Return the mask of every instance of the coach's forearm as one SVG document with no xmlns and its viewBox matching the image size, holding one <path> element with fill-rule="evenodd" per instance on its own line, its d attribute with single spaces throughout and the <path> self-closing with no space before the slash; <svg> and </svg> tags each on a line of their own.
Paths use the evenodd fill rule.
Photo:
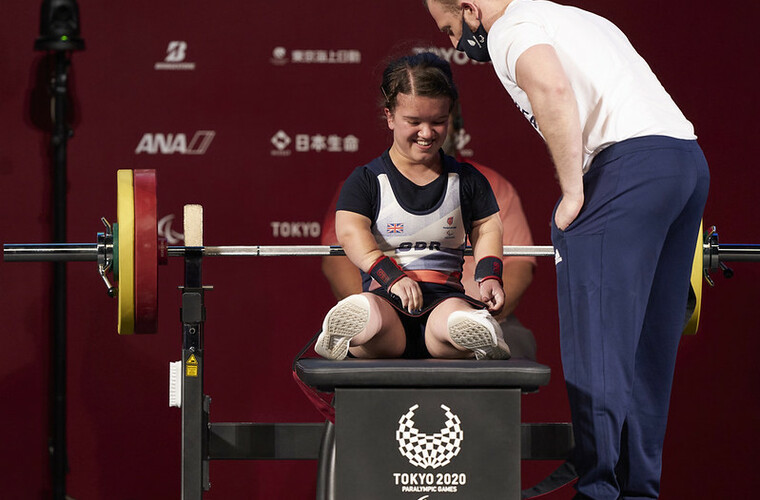
<svg viewBox="0 0 760 500">
<path fill-rule="evenodd" d="M 554 164 L 563 196 L 569 200 L 583 200 L 582 168 L 583 156 L 582 134 L 576 98 L 573 90 L 553 47 L 549 45 L 537 45 L 525 51 L 517 61 L 516 70 L 517 83 L 527 94 L 539 129 L 546 142 Z"/>
</svg>

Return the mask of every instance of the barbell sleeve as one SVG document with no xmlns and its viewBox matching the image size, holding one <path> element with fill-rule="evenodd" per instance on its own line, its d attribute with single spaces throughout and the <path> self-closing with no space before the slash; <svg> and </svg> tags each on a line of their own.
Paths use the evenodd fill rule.
<svg viewBox="0 0 760 500">
<path fill-rule="evenodd" d="M 756 262 L 760 261 L 760 245 L 752 244 L 726 244 L 720 243 L 718 248 L 719 262 Z"/>
<path fill-rule="evenodd" d="M 46 262 L 69 261 L 98 261 L 98 244 L 66 243 L 56 243 L 54 244 L 3 244 L 3 256 L 5 261 L 12 262 Z"/>
</svg>

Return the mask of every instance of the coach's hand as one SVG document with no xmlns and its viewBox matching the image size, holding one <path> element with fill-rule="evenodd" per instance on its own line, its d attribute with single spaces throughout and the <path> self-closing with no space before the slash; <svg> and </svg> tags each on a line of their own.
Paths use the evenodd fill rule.
<svg viewBox="0 0 760 500">
<path fill-rule="evenodd" d="M 584 197 L 582 193 L 578 196 L 573 197 L 569 196 L 563 196 L 555 212 L 554 222 L 560 231 L 565 231 L 568 226 L 575 220 L 583 207 Z"/>
</svg>

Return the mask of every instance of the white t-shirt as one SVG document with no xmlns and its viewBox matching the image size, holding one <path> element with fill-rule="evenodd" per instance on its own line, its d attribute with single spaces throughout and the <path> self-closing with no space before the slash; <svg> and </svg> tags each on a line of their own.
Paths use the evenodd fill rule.
<svg viewBox="0 0 760 500">
<path fill-rule="evenodd" d="M 594 156 L 607 146 L 631 138 L 649 135 L 660 135 L 683 139 L 696 139 L 693 126 L 684 116 L 641 56 L 637 53 L 623 33 L 611 22 L 597 15 L 574 7 L 561 5 L 545 0 L 514 0 L 506 9 L 504 15 L 495 22 L 488 33 L 488 49 L 496 72 L 503 85 L 525 116 L 539 132 L 527 94 L 516 85 L 515 64 L 523 52 L 534 45 L 548 44 L 553 46 L 569 79 L 577 99 L 581 122 L 584 151 L 584 172 L 588 168 Z"/>
</svg>

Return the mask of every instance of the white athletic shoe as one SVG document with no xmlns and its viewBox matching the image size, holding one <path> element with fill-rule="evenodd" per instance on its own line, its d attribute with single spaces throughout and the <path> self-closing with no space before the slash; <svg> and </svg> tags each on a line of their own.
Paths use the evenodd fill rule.
<svg viewBox="0 0 760 500">
<path fill-rule="evenodd" d="M 447 323 L 449 334 L 454 343 L 462 347 L 472 350 L 477 360 L 488 359 L 509 359 L 511 355 L 510 350 L 503 338 L 503 333 L 500 326 L 487 310 L 482 309 L 473 311 L 456 311 L 450 314 Z"/>
<path fill-rule="evenodd" d="M 347 356 L 350 341 L 365 328 L 368 322 L 370 306 L 367 298 L 359 293 L 345 298 L 337 303 L 327 314 L 323 322 L 322 331 L 318 337 L 314 349 L 321 356 L 328 359 L 341 360 Z"/>
</svg>

